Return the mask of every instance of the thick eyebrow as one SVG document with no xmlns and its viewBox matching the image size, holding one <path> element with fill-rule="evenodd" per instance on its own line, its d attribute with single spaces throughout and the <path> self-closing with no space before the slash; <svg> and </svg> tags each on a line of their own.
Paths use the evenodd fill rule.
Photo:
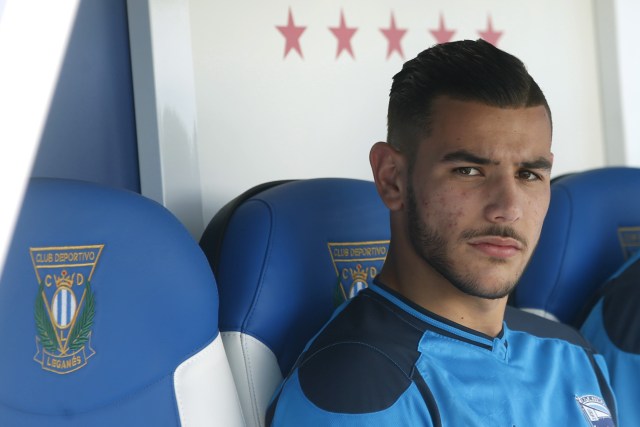
<svg viewBox="0 0 640 427">
<path fill-rule="evenodd" d="M 445 154 L 442 159 L 443 162 L 465 162 L 473 164 L 484 165 L 494 164 L 495 165 L 499 164 L 500 162 L 492 160 L 488 158 L 481 157 L 464 149 Z M 532 161 L 525 161 L 518 164 L 519 167 L 527 169 L 542 170 L 552 170 L 552 165 L 551 161 L 544 157 L 540 157 Z"/>
<path fill-rule="evenodd" d="M 519 166 L 526 169 L 547 170 L 552 170 L 552 164 L 547 158 L 541 157 L 533 161 L 527 162 L 521 162 Z"/>
<path fill-rule="evenodd" d="M 482 165 L 495 164 L 497 163 L 490 159 L 481 157 L 474 154 L 466 150 L 460 150 L 445 154 L 442 159 L 443 162 L 465 162 Z"/>
</svg>

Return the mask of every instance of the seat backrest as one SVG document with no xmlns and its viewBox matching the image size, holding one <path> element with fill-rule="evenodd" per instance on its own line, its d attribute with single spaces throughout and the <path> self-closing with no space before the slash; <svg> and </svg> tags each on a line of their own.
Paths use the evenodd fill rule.
<svg viewBox="0 0 640 427">
<path fill-rule="evenodd" d="M 636 197 L 640 188 L 640 168 L 608 167 L 569 175 L 555 181 L 551 184 L 551 203 L 544 223 L 540 240 L 531 261 L 517 287 L 512 300 L 514 305 L 562 322 L 574 324 L 579 314 L 602 283 L 640 247 L 640 198 Z"/>
<path fill-rule="evenodd" d="M 640 408 L 636 402 L 640 392 L 640 252 L 638 252 L 617 271 L 607 282 L 600 292 L 581 329 L 583 335 L 606 360 L 612 386 L 617 400 L 620 425 L 635 426 L 640 424 Z"/>
<path fill-rule="evenodd" d="M 0 283 L 0 426 L 169 426 L 242 425 L 241 410 L 217 326 L 218 300 L 215 281 L 202 251 L 183 226 L 162 206 L 133 192 L 108 188 L 84 182 L 54 179 L 32 179 L 28 187 Z"/>
<path fill-rule="evenodd" d="M 368 284 L 381 268 L 388 249 L 389 231 L 388 211 L 380 200 L 373 182 L 349 179 L 324 178 L 275 183 L 250 190 L 224 208 L 214 217 L 202 236 L 200 244 L 214 269 L 220 292 L 220 328 L 248 426 L 264 426 L 264 415 L 274 391 L 289 371 L 306 344 L 328 319 L 338 305 Z"/>
</svg>

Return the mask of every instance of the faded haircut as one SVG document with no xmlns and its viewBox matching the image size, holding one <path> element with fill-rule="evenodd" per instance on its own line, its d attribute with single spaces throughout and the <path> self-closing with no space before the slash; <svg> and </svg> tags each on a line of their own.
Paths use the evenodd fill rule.
<svg viewBox="0 0 640 427">
<path fill-rule="evenodd" d="M 544 106 L 551 122 L 551 112 L 545 96 L 526 68 L 521 60 L 481 39 L 476 41 L 468 40 L 438 44 L 423 51 L 415 58 L 406 62 L 401 70 L 393 78 L 388 109 L 387 142 L 408 156 L 411 165 L 413 164 L 417 147 L 420 141 L 429 136 L 431 130 L 432 104 L 437 97 L 446 96 L 459 101 L 474 101 L 501 108 L 515 108 Z"/>
</svg>

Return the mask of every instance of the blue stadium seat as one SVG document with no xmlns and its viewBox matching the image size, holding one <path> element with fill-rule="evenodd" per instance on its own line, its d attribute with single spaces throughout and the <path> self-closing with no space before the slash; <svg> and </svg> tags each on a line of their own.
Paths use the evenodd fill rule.
<svg viewBox="0 0 640 427">
<path fill-rule="evenodd" d="M 620 167 L 607 167 L 569 175 L 556 180 L 551 184 L 551 204 L 543 226 L 541 238 L 530 263 L 518 285 L 512 299 L 514 305 L 552 319 L 578 326 L 584 308 L 600 286 L 640 247 L 640 200 L 637 196 L 640 185 L 640 169 Z"/>
<path fill-rule="evenodd" d="M 581 329 L 583 335 L 605 359 L 609 368 L 610 380 L 617 399 L 619 422 L 621 426 L 640 426 L 640 407 L 637 403 L 640 390 L 640 251 L 637 253 L 611 277 L 599 293 Z"/>
<path fill-rule="evenodd" d="M 165 208 L 133 192 L 108 188 L 84 182 L 55 179 L 31 179 L 0 282 L 0 426 L 92 427 L 111 426 L 243 426 L 241 410 L 217 326 L 218 300 L 215 281 L 202 251 L 183 226 Z"/>
<path fill-rule="evenodd" d="M 324 324 L 338 305 L 367 285 L 380 269 L 388 249 L 389 229 L 388 211 L 382 203 L 372 182 L 351 179 L 324 178 L 295 181 L 267 183 L 250 190 L 226 206 L 212 219 L 199 242 L 209 260 L 218 281 L 220 297 L 220 327 L 247 423 L 251 426 L 262 426 L 268 404 L 276 388 L 290 369 L 307 342 Z"/>
</svg>

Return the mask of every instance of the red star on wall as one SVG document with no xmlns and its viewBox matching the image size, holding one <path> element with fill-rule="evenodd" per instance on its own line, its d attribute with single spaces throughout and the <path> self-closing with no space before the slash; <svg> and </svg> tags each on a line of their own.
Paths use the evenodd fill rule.
<svg viewBox="0 0 640 427">
<path fill-rule="evenodd" d="M 496 46 L 500 37 L 502 36 L 503 32 L 501 31 L 495 31 L 493 28 L 492 19 L 489 14 L 487 24 L 487 29 L 484 31 L 478 31 L 482 39 Z"/>
<path fill-rule="evenodd" d="M 380 30 L 388 40 L 388 43 L 387 60 L 395 50 L 400 56 L 400 57 L 404 59 L 404 56 L 401 45 L 401 40 L 407 31 L 406 29 L 400 29 L 396 27 L 395 19 L 392 11 L 391 14 L 391 18 L 390 27 L 387 29 L 381 28 Z"/>
<path fill-rule="evenodd" d="M 329 27 L 330 30 L 338 40 L 338 43 L 336 57 L 337 59 L 342 52 L 345 49 L 354 59 L 355 57 L 351 45 L 351 39 L 357 30 L 357 28 L 350 28 L 346 26 L 344 15 L 341 9 L 340 22 L 340 27 Z"/>
<path fill-rule="evenodd" d="M 455 32 L 454 30 L 447 30 L 444 22 L 444 18 L 442 14 L 440 14 L 439 25 L 438 29 L 434 30 L 429 30 L 438 43 L 444 43 L 449 42 L 452 38 Z"/>
<path fill-rule="evenodd" d="M 290 8 L 289 10 L 288 17 L 288 21 L 286 26 L 276 26 L 280 33 L 284 36 L 286 41 L 285 46 L 284 59 L 292 49 L 297 51 L 299 55 L 303 58 L 303 56 L 300 45 L 299 40 L 301 35 L 305 31 L 306 27 L 302 26 L 298 27 L 294 24 L 292 13 Z"/>
</svg>

